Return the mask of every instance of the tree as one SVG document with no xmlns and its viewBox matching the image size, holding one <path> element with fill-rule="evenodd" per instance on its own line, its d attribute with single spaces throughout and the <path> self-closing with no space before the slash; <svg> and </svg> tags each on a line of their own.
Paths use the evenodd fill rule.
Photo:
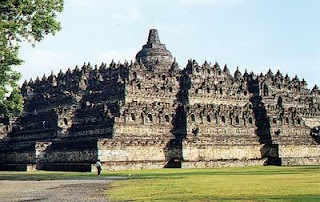
<svg viewBox="0 0 320 202">
<path fill-rule="evenodd" d="M 60 22 L 57 21 L 57 14 L 63 11 L 63 0 L 1 0 L 0 3 L 0 117 L 2 116 L 10 117 L 19 115 L 23 109 L 23 101 L 18 84 L 17 83 L 20 78 L 20 74 L 16 71 L 13 68 L 22 64 L 23 62 L 18 55 L 21 42 L 26 41 L 30 43 L 34 46 L 35 44 L 43 39 L 45 35 L 51 34 L 55 35 L 56 32 L 60 31 L 61 27 Z"/>
</svg>

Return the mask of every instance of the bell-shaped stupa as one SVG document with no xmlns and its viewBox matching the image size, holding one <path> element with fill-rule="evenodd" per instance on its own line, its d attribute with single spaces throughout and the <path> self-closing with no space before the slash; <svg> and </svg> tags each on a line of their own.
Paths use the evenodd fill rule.
<svg viewBox="0 0 320 202">
<path fill-rule="evenodd" d="M 167 50 L 165 44 L 161 44 L 159 37 L 158 32 L 156 29 L 150 29 L 147 44 L 143 45 L 142 50 L 141 50 L 137 53 L 136 58 L 137 62 L 141 62 L 142 63 L 147 67 L 153 67 L 160 66 L 163 68 L 170 68 L 174 60 L 173 59 L 171 52 Z"/>
</svg>

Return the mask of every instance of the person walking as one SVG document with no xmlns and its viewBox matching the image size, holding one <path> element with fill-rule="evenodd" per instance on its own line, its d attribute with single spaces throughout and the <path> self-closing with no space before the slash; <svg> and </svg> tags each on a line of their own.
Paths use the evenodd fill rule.
<svg viewBox="0 0 320 202">
<path fill-rule="evenodd" d="M 100 159 L 98 159 L 95 165 L 97 169 L 98 173 L 98 177 L 100 177 L 101 171 L 102 169 Z"/>
</svg>

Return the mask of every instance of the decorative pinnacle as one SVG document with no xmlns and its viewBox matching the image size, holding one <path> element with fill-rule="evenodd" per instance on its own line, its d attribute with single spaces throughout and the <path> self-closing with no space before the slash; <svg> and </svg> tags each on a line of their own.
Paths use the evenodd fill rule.
<svg viewBox="0 0 320 202">
<path fill-rule="evenodd" d="M 147 44 L 161 44 L 158 33 L 157 29 L 150 29 L 149 33 L 148 40 Z"/>
<path fill-rule="evenodd" d="M 317 85 L 315 83 L 315 87 L 314 85 L 313 90 L 318 90 L 319 89 Z"/>
</svg>

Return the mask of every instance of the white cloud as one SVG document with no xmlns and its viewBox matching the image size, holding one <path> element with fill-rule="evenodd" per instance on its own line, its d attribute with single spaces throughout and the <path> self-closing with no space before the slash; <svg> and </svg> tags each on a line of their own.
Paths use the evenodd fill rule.
<svg viewBox="0 0 320 202">
<path fill-rule="evenodd" d="M 187 6 L 216 6 L 233 5 L 237 5 L 243 1 L 241 0 L 180 0 L 180 3 Z"/>
</svg>

